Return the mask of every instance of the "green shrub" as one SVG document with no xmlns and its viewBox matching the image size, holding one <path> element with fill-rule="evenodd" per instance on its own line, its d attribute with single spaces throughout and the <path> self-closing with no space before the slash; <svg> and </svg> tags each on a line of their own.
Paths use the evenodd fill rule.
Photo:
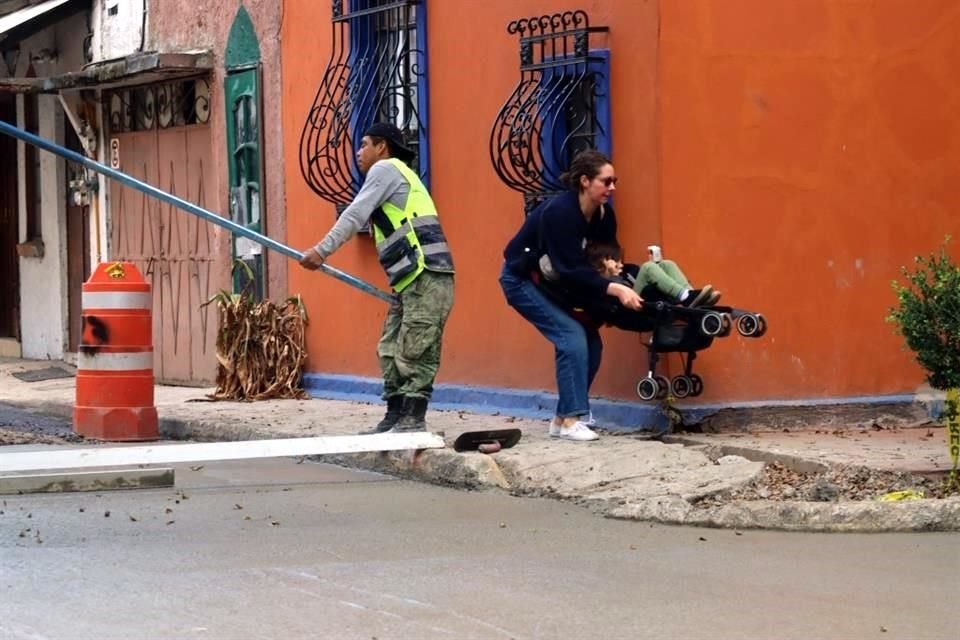
<svg viewBox="0 0 960 640">
<path fill-rule="evenodd" d="M 895 281 L 891 284 L 900 304 L 891 310 L 888 321 L 896 324 L 909 349 L 915 353 L 917 361 L 925 371 L 928 382 L 934 389 L 945 390 L 960 387 L 960 267 L 953 263 L 945 248 L 950 240 L 948 236 L 938 254 L 934 253 L 928 257 L 918 256 L 914 259 L 915 268 L 912 272 L 903 266 L 901 270 L 906 280 L 905 285 Z"/>
</svg>

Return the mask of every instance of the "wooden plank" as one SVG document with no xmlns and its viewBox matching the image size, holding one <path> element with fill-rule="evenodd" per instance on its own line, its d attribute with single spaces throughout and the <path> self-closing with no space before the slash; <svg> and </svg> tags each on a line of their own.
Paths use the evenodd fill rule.
<svg viewBox="0 0 960 640">
<path fill-rule="evenodd" d="M 112 446 L 82 448 L 50 449 L 35 451 L 0 453 L 0 472 L 16 472 L 40 470 L 93 468 L 145 464 L 171 464 L 189 462 L 353 453 L 440 448 L 445 446 L 441 436 L 425 432 L 387 433 L 372 435 L 328 436 L 231 442 L 175 444 L 164 445 Z"/>
<path fill-rule="evenodd" d="M 0 475 L 0 494 L 10 495 L 15 494 L 50 493 L 148 488 L 162 488 L 174 486 L 175 476 L 173 468 L 153 468 L 105 471 L 78 471 L 43 474 Z"/>
</svg>

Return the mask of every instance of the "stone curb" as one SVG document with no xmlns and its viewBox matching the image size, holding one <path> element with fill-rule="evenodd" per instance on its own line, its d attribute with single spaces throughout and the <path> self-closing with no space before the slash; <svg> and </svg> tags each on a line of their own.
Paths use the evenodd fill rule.
<svg viewBox="0 0 960 640">
<path fill-rule="evenodd" d="M 701 526 L 719 528 L 831 532 L 893 532 L 960 531 L 960 498 L 950 498 L 941 500 L 925 499 L 896 503 L 870 502 L 853 502 L 835 503 L 811 502 L 743 501 L 707 509 L 699 509 L 675 496 L 664 496 L 635 504 L 621 506 L 610 511 L 608 516 L 612 518 L 662 522 L 664 524 Z"/>
<path fill-rule="evenodd" d="M 897 503 L 875 502 L 811 502 L 743 501 L 710 508 L 698 508 L 677 494 L 644 499 L 621 505 L 619 500 L 568 496 L 545 490 L 541 487 L 525 486 L 521 474 L 514 473 L 508 463 L 503 469 L 493 456 L 481 454 L 462 454 L 447 449 L 416 452 L 396 452 L 311 456 L 314 460 L 448 486 L 470 489 L 492 488 L 509 491 L 514 494 L 568 500 L 585 506 L 605 517 L 672 524 L 718 528 L 856 532 L 960 531 L 960 499 L 926 499 Z M 218 422 L 160 418 L 160 436 L 172 439 L 191 439 L 203 441 L 230 441 L 296 437 L 297 434 L 287 434 L 248 427 L 226 426 Z M 60 415 L 70 415 L 69 408 L 56 403 L 15 403 L 9 404 Z M 775 459 L 776 454 L 743 448 L 752 460 Z"/>
<path fill-rule="evenodd" d="M 621 505 L 612 500 L 567 497 L 538 488 L 523 486 L 521 475 L 499 465 L 493 456 L 475 453 L 463 454 L 447 449 L 416 452 L 394 452 L 320 456 L 310 456 L 315 460 L 444 485 L 470 489 L 497 488 L 519 495 L 546 497 L 580 503 L 606 517 L 682 525 L 716 528 L 848 532 L 960 531 L 960 497 L 941 500 L 926 499 L 896 503 L 872 502 L 848 502 L 836 503 L 814 502 L 744 501 L 701 510 L 677 495 L 645 499 L 633 504 Z M 245 439 L 285 437 L 276 433 L 264 433 L 254 429 L 236 430 L 215 425 L 161 419 L 161 431 L 168 437 L 203 439 Z"/>
</svg>

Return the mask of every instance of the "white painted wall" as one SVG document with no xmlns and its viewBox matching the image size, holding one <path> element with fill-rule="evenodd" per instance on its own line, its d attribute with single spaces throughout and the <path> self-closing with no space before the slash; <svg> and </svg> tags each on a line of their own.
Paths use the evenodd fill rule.
<svg viewBox="0 0 960 640">
<path fill-rule="evenodd" d="M 45 255 L 41 258 L 28 257 L 19 259 L 21 304 L 21 344 L 23 357 L 41 359 L 63 359 L 68 343 L 67 242 L 66 223 L 66 169 L 64 159 L 42 150 L 38 155 L 40 170 L 40 187 L 41 231 Z M 83 63 L 83 38 L 87 32 L 86 16 L 79 15 L 21 42 L 21 54 L 16 75 L 24 77 L 31 56 L 42 51 L 55 52 L 56 58 L 34 62 L 35 74 L 41 77 L 79 70 Z M 64 144 L 64 127 L 68 125 L 57 95 L 40 95 L 39 100 L 39 136 L 59 144 Z M 18 176 L 20 241 L 26 241 L 25 142 L 18 144 Z M 24 127 L 23 98 L 18 100 L 18 125 Z M 68 98 L 75 104 L 76 95 Z"/>
<path fill-rule="evenodd" d="M 92 10 L 95 37 L 93 43 L 94 61 L 108 60 L 123 57 L 140 50 L 145 26 L 144 19 L 144 10 L 150 10 L 146 0 L 95 0 Z"/>
<path fill-rule="evenodd" d="M 66 322 L 68 305 L 66 275 L 65 164 L 63 160 L 49 153 L 41 152 L 39 156 L 41 183 L 41 229 L 45 250 L 43 258 L 20 258 L 22 323 L 21 334 L 22 353 L 25 358 L 50 359 L 63 359 L 67 342 Z M 62 144 L 64 137 L 64 120 L 56 96 L 40 96 L 39 123 L 39 136 Z M 25 225 L 21 225 L 21 238 L 25 239 Z"/>
</svg>

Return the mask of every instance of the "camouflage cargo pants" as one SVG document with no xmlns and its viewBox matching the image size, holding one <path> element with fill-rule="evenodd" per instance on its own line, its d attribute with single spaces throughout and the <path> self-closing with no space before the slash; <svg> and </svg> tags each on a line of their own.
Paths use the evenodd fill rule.
<svg viewBox="0 0 960 640">
<path fill-rule="evenodd" d="M 378 356 L 384 380 L 383 398 L 400 395 L 430 398 L 440 361 L 442 334 L 453 303 L 454 274 L 424 271 L 396 297 L 388 312 L 378 346 Z"/>
</svg>

